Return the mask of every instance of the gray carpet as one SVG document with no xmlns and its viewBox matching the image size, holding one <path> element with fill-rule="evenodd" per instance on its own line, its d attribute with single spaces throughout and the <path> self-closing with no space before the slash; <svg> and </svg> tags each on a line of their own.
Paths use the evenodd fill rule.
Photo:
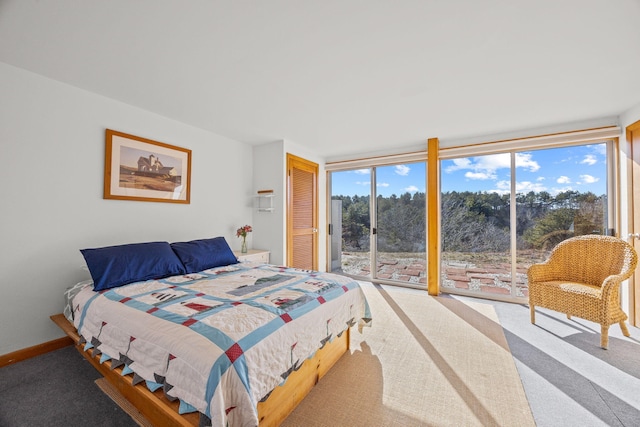
<svg viewBox="0 0 640 427">
<path fill-rule="evenodd" d="M 609 350 L 600 349 L 600 325 L 577 318 L 567 319 L 565 315 L 544 309 L 536 309 L 536 326 L 529 322 L 529 306 L 522 305 L 493 302 L 523 383 L 528 400 L 538 427 L 555 426 L 571 427 L 606 426 L 640 426 L 640 329 L 629 326 L 630 338 L 623 336 L 618 325 L 610 326 Z"/>
<path fill-rule="evenodd" d="M 70 346 L 43 355 L 1 368 L 0 373 L 0 427 L 79 426 L 93 426 L 97 427 L 126 426 L 137 427 L 138 425 L 108 397 L 100 389 L 94 382 L 100 376 L 93 366 L 80 355 L 74 347 Z"/>
<path fill-rule="evenodd" d="M 537 325 L 530 325 L 528 307 L 523 305 L 468 299 L 493 305 L 499 319 L 522 381 L 537 427 L 640 426 L 640 330 L 630 326 L 631 338 L 623 337 L 617 324 L 611 327 L 609 349 L 603 351 L 599 346 L 599 325 L 576 318 L 569 320 L 562 314 L 540 309 L 536 317 Z M 135 422 L 95 385 L 98 373 L 71 346 L 63 349 L 0 369 L 0 426 L 138 426 Z M 419 292 L 407 288 L 405 292 Z"/>
</svg>

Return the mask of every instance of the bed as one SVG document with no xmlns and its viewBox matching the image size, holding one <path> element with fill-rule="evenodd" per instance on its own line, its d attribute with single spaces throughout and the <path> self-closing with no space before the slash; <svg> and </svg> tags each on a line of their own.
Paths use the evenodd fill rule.
<svg viewBox="0 0 640 427">
<path fill-rule="evenodd" d="M 176 243 L 157 242 L 82 250 L 93 280 L 78 285 L 70 293 L 66 314 L 52 317 L 75 341 L 80 352 L 146 416 L 157 423 L 180 425 L 246 426 L 278 425 L 348 348 L 350 328 L 368 326 L 371 320 L 367 302 L 357 282 L 345 276 L 273 265 L 238 261 L 222 238 Z"/>
</svg>

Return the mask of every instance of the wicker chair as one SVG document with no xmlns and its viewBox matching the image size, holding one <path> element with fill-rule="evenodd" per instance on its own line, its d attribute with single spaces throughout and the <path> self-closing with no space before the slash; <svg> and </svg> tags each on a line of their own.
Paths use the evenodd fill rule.
<svg viewBox="0 0 640 427">
<path fill-rule="evenodd" d="M 636 252 L 630 244 L 616 237 L 593 235 L 586 235 L 568 239 L 558 244 L 553 250 L 545 263 L 532 265 L 528 270 L 529 300 L 531 323 L 535 323 L 535 307 L 538 306 L 564 313 L 570 318 L 574 316 L 601 324 L 601 348 L 608 348 L 608 330 L 610 325 L 618 323 L 624 335 L 630 336 L 625 323 L 627 316 L 620 307 L 620 283 L 632 275 L 636 267 L 638 260 Z"/>
</svg>

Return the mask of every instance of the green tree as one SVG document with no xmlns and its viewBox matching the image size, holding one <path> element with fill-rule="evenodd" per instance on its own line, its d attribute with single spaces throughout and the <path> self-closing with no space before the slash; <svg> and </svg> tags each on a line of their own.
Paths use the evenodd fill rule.
<svg viewBox="0 0 640 427">
<path fill-rule="evenodd" d="M 527 229 L 524 233 L 524 240 L 528 242 L 533 248 L 544 249 L 550 249 L 561 241 L 574 235 L 574 226 L 575 213 L 574 209 L 563 207 L 548 212 L 532 227 Z"/>
</svg>

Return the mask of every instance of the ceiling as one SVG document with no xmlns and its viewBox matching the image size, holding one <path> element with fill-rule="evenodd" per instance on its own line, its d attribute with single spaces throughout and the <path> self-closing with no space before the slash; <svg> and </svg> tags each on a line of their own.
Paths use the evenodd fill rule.
<svg viewBox="0 0 640 427">
<path fill-rule="evenodd" d="M 387 1 L 373 0 L 257 0 L 251 1 L 179 0 L 0 0 L 0 61 L 243 142 L 258 144 L 284 139 L 306 147 L 328 160 L 419 146 L 431 137 L 453 140 L 616 116 L 640 104 L 640 0 L 440 0 Z"/>
</svg>

